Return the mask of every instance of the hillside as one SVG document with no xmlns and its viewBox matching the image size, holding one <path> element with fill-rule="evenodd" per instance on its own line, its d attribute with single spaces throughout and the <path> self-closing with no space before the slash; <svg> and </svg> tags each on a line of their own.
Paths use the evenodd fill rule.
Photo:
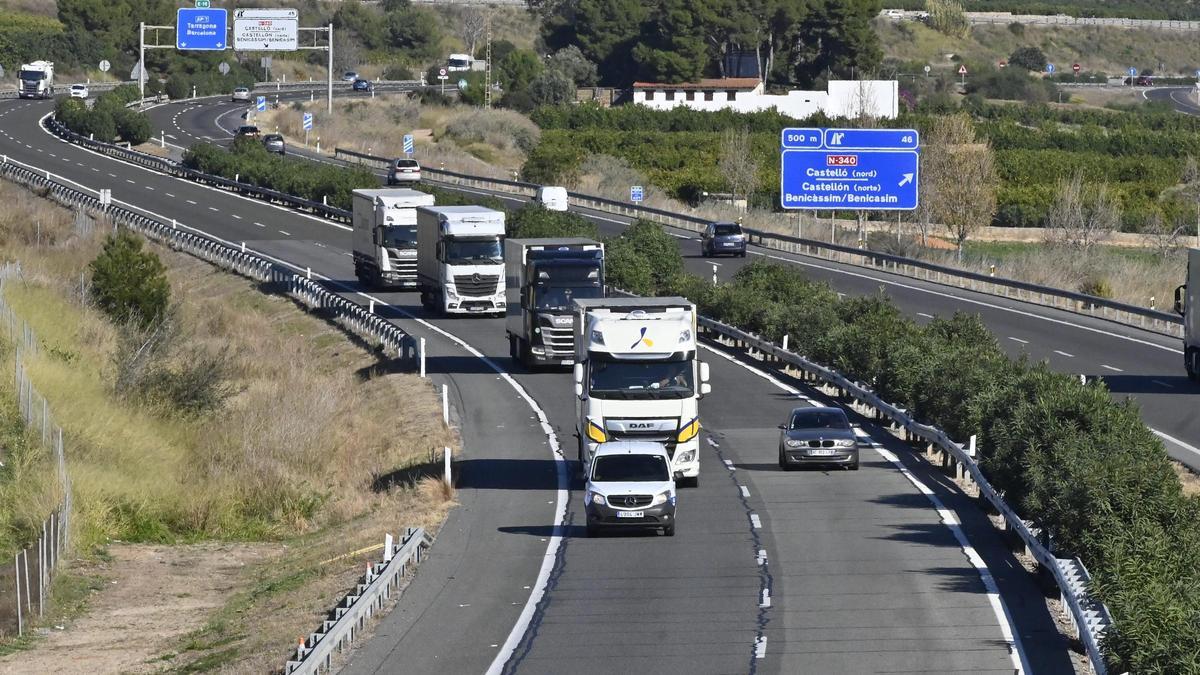
<svg viewBox="0 0 1200 675">
<path fill-rule="evenodd" d="M 964 40 L 950 37 L 917 22 L 896 22 L 880 19 L 874 23 L 886 58 L 906 64 L 926 64 L 957 68 L 958 61 L 995 64 L 1010 55 L 1016 48 L 1027 45 L 1039 47 L 1051 62 L 1057 64 L 1064 72 L 1074 63 L 1080 63 L 1085 71 L 1124 74 L 1130 66 L 1143 70 L 1149 68 L 1160 74 L 1192 75 L 1200 65 L 1200 53 L 1194 33 L 1096 27 L 974 26 Z M 914 68 L 901 68 L 901 72 L 908 72 Z"/>
</svg>

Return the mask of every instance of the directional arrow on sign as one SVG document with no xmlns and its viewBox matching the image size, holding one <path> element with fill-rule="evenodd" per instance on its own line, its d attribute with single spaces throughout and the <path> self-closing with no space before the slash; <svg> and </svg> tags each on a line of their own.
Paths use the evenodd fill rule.
<svg viewBox="0 0 1200 675">
<path fill-rule="evenodd" d="M 899 183 L 899 186 L 904 186 L 912 182 L 914 178 L 914 173 L 904 173 L 902 179 Z"/>
</svg>

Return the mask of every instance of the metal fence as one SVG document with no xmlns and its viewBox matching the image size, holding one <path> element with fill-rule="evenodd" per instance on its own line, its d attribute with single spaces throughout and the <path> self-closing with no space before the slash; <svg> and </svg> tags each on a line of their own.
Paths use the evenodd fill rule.
<svg viewBox="0 0 1200 675">
<path fill-rule="evenodd" d="M 1082 561 L 1076 558 L 1062 559 L 1055 555 L 1052 544 L 1035 523 L 1022 519 L 990 484 L 969 449 L 951 439 L 939 428 L 917 422 L 906 410 L 886 402 L 864 384 L 852 381 L 834 370 L 820 365 L 760 337 L 711 319 L 700 317 L 699 322 L 701 333 L 720 344 L 746 351 L 749 355 L 781 366 L 785 371 L 811 383 L 829 388 L 833 394 L 859 412 L 889 422 L 892 429 L 907 441 L 924 447 L 926 453 L 939 459 L 942 467 L 953 471 L 957 477 L 971 480 L 978 487 L 980 499 L 1003 518 L 1005 530 L 1016 536 L 1027 551 L 1054 579 L 1078 637 L 1084 647 L 1093 671 L 1100 675 L 1105 675 L 1107 668 L 1100 649 L 1101 638 L 1112 622 L 1108 609 L 1090 594 L 1090 577 Z"/>
<path fill-rule="evenodd" d="M 14 380 L 19 412 L 29 431 L 29 437 L 51 452 L 55 466 L 59 504 L 41 524 L 40 532 L 31 548 L 24 548 L 14 555 L 11 580 L 6 578 L 0 598 L 0 632 L 22 636 L 34 618 L 41 619 L 44 615 L 50 587 L 63 558 L 71 549 L 71 527 L 73 508 L 72 487 L 66 463 L 62 428 L 55 423 L 47 400 L 36 390 L 24 366 L 24 355 L 39 353 L 39 342 L 31 327 L 11 310 L 4 295 L 5 286 L 20 275 L 20 264 L 8 262 L 0 270 L 0 319 L 14 352 Z M 16 592 L 9 597 L 10 589 Z"/>
<path fill-rule="evenodd" d="M 421 528 L 407 530 L 399 547 L 394 547 L 391 534 L 386 537 L 382 562 L 368 564 L 363 578 L 323 620 L 320 628 L 299 641 L 294 658 L 287 661 L 283 673 L 307 675 L 322 672 L 332 672 L 332 659 L 335 651 L 341 652 L 357 637 L 374 614 L 383 609 L 408 572 L 422 561 L 423 554 L 432 544 L 432 538 Z"/>
</svg>

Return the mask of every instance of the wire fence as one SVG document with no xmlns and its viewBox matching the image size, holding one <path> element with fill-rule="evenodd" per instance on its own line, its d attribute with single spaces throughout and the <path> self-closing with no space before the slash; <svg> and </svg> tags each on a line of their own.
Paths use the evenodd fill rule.
<svg viewBox="0 0 1200 675">
<path fill-rule="evenodd" d="M 19 412 L 29 432 L 30 439 L 50 451 L 54 462 L 59 503 L 41 524 L 40 531 L 30 539 L 29 546 L 14 554 L 12 566 L 0 565 L 0 635 L 25 635 L 32 621 L 44 618 L 51 584 L 59 570 L 59 565 L 72 546 L 71 527 L 73 507 L 72 487 L 66 464 L 62 427 L 55 423 L 48 401 L 35 388 L 25 367 L 26 355 L 36 356 L 40 350 L 38 339 L 31 327 L 14 312 L 7 302 L 5 291 L 8 284 L 20 277 L 20 263 L 6 262 L 0 269 L 0 322 L 14 353 L 14 382 Z"/>
</svg>

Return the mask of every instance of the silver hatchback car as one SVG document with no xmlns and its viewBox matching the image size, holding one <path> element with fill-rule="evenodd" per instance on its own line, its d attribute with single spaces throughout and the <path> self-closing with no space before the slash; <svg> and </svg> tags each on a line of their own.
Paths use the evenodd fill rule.
<svg viewBox="0 0 1200 675">
<path fill-rule="evenodd" d="M 238 87 L 233 90 L 231 97 L 231 102 L 249 102 L 251 97 L 249 88 L 243 87 Z"/>
<path fill-rule="evenodd" d="M 842 409 L 834 407 L 801 407 L 793 410 L 786 423 L 780 425 L 779 462 L 781 469 L 788 470 L 795 466 L 806 465 L 841 465 L 853 470 L 858 470 L 860 451 L 855 430 Z"/>
</svg>

